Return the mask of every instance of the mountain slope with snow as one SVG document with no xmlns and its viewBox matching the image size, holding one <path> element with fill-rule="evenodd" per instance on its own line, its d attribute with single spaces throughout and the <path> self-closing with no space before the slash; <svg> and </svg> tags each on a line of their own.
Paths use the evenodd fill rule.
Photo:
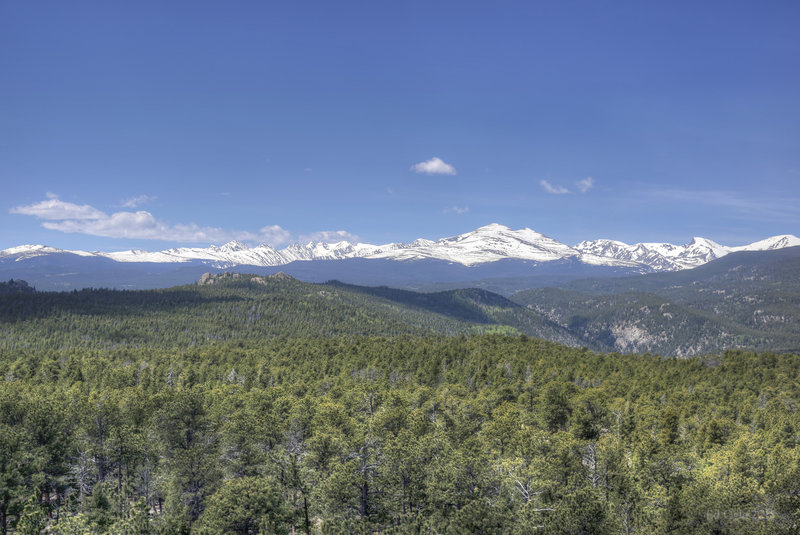
<svg viewBox="0 0 800 535">
<path fill-rule="evenodd" d="M 13 261 L 67 253 L 84 257 L 104 258 L 119 263 L 187 264 L 204 264 L 221 269 L 236 266 L 280 266 L 294 262 L 321 261 L 352 259 L 380 259 L 398 261 L 436 260 L 466 266 L 475 266 L 506 260 L 520 260 L 538 264 L 559 261 L 569 261 L 594 266 L 627 268 L 643 272 L 691 269 L 733 252 L 770 250 L 800 245 L 800 239 L 792 235 L 775 236 L 745 246 L 727 247 L 698 236 L 685 246 L 663 243 L 639 243 L 631 245 L 618 241 L 604 239 L 581 242 L 572 247 L 528 228 L 516 230 L 494 223 L 467 233 L 434 241 L 419 239 L 407 244 L 395 243 L 380 245 L 347 242 L 294 244 L 279 250 L 265 244 L 253 247 L 234 241 L 221 246 L 173 248 L 155 252 L 136 250 L 109 252 L 66 251 L 42 245 L 26 245 L 0 251 L 0 260 Z"/>
<path fill-rule="evenodd" d="M 5 258 L 11 258 L 15 260 L 22 260 L 49 255 L 66 253 L 81 256 L 93 256 L 94 254 L 89 252 L 74 250 L 65 250 L 43 245 L 22 245 L 0 251 L 0 259 Z"/>
<path fill-rule="evenodd" d="M 800 238 L 793 235 L 778 235 L 743 246 L 729 248 L 731 252 L 746 251 L 759 251 L 780 249 L 789 247 L 800 246 Z"/>
<path fill-rule="evenodd" d="M 781 235 L 758 241 L 748 245 L 733 247 L 724 246 L 708 239 L 696 237 L 687 245 L 675 245 L 667 243 L 640 243 L 629 245 L 623 242 L 605 239 L 579 242 L 574 248 L 586 254 L 640 263 L 648 266 L 655 271 L 674 271 L 698 267 L 732 252 L 773 250 L 800 245 L 800 239 L 792 235 Z"/>
</svg>

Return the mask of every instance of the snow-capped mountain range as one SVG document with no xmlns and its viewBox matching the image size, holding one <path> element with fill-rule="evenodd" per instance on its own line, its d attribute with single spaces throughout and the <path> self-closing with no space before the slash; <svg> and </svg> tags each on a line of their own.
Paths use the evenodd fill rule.
<svg viewBox="0 0 800 535">
<path fill-rule="evenodd" d="M 562 260 L 573 260 L 589 265 L 633 268 L 643 272 L 691 269 L 736 251 L 759 251 L 800 246 L 800 239 L 792 235 L 775 236 L 745 246 L 727 247 L 704 238 L 695 238 L 687 245 L 676 245 L 665 243 L 640 243 L 631 245 L 618 241 L 604 239 L 581 242 L 574 246 L 569 246 L 528 228 L 514 230 L 499 224 L 491 224 L 467 233 L 434 241 L 421 239 L 408 243 L 394 243 L 379 245 L 346 242 L 294 244 L 279 250 L 265 244 L 250 247 L 235 241 L 223 245 L 204 248 L 174 248 L 156 252 L 133 250 L 114 252 L 68 251 L 42 245 L 25 245 L 0 251 L 0 260 L 24 260 L 39 256 L 69 253 L 84 257 L 107 258 L 120 263 L 175 263 L 198 262 L 220 268 L 239 266 L 279 266 L 298 261 L 333 260 L 356 258 L 407 261 L 430 259 L 472 266 L 508 259 L 524 260 L 540 263 Z"/>
</svg>

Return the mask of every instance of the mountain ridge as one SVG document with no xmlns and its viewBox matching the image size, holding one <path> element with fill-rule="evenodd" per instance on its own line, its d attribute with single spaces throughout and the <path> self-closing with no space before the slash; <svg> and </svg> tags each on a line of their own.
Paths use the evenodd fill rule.
<svg viewBox="0 0 800 535">
<path fill-rule="evenodd" d="M 238 241 L 206 247 L 181 247 L 157 251 L 131 250 L 114 252 L 65 250 L 43 245 L 23 245 L 0 251 L 0 259 L 20 260 L 49 255 L 68 253 L 83 257 L 105 258 L 120 263 L 176 264 L 198 262 L 220 268 L 239 266 L 275 267 L 299 261 L 338 260 L 357 258 L 400 261 L 439 260 L 467 266 L 475 266 L 507 259 L 523 260 L 541 263 L 566 260 L 573 260 L 589 265 L 629 268 L 642 273 L 691 269 L 733 252 L 770 250 L 800 245 L 800 238 L 790 234 L 774 236 L 743 246 L 730 247 L 696 236 L 689 244 L 677 245 L 668 243 L 644 242 L 631 245 L 620 241 L 605 239 L 589 240 L 570 246 L 529 228 L 514 230 L 495 222 L 466 233 L 437 240 L 418 239 L 408 243 L 392 243 L 380 245 L 342 241 L 334 243 L 310 242 L 304 244 L 294 243 L 280 250 L 263 243 L 252 248 Z"/>
</svg>

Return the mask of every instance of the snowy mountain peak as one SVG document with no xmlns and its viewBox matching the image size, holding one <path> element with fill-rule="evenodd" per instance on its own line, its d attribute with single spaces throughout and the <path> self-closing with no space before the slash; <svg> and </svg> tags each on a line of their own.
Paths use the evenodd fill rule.
<svg viewBox="0 0 800 535">
<path fill-rule="evenodd" d="M 218 248 L 220 251 L 229 252 L 243 251 L 250 249 L 246 245 L 236 240 L 234 240 L 229 242 Z"/>
<path fill-rule="evenodd" d="M 472 231 L 477 233 L 480 232 L 485 232 L 487 231 L 492 232 L 513 231 L 510 227 L 497 223 L 492 223 L 485 225 L 478 228 Z"/>
<path fill-rule="evenodd" d="M 83 251 L 68 251 L 44 245 L 37 245 L 29 244 L 14 247 L 0 251 L 0 257 L 9 257 L 14 256 L 18 260 L 51 254 L 64 253 L 68 253 L 83 256 L 90 256 L 93 254 Z"/>
<path fill-rule="evenodd" d="M 628 260 L 645 264 L 657 271 L 670 271 L 694 268 L 733 252 L 742 251 L 757 251 L 796 246 L 800 246 L 800 239 L 792 235 L 782 235 L 765 239 L 748 245 L 737 247 L 727 247 L 707 238 L 695 237 L 687 244 L 682 246 L 666 243 L 639 243 L 632 245 L 628 245 L 622 242 L 604 239 L 582 242 L 574 247 L 583 253 L 615 258 L 621 260 Z"/>
<path fill-rule="evenodd" d="M 698 237 L 694 237 L 689 244 L 687 244 L 683 247 L 704 248 L 714 250 L 723 250 L 727 251 L 728 248 L 717 243 L 712 240 L 706 238 Z"/>
<path fill-rule="evenodd" d="M 581 242 L 574 247 L 583 253 L 635 262 L 647 265 L 656 271 L 671 271 L 696 267 L 728 253 L 727 248 L 707 239 L 700 237 L 694 237 L 690 243 L 682 246 L 666 243 L 640 243 L 629 245 L 623 242 L 605 239 Z"/>
<path fill-rule="evenodd" d="M 544 262 L 578 256 L 578 252 L 566 245 L 527 228 L 518 230 L 513 230 L 506 226 L 494 223 L 467 233 L 441 239 L 435 242 L 417 241 L 396 251 L 381 253 L 382 257 L 396 257 L 400 259 L 415 259 L 430 258 L 471 265 L 511 258 Z"/>
<path fill-rule="evenodd" d="M 19 254 L 26 254 L 40 252 L 58 252 L 62 251 L 62 250 L 47 246 L 41 245 L 26 244 L 3 250 L 0 254 L 7 256 Z"/>
<path fill-rule="evenodd" d="M 236 240 L 223 245 L 204 248 L 175 248 L 154 252 L 138 250 L 103 252 L 66 251 L 42 245 L 24 245 L 0 251 L 2 261 L 18 261 L 45 255 L 68 254 L 109 258 L 117 262 L 152 263 L 176 263 L 199 262 L 219 267 L 241 265 L 276 266 L 298 261 L 333 260 L 356 258 L 408 261 L 431 259 L 470 266 L 508 259 L 524 260 L 536 263 L 560 260 L 578 261 L 585 264 L 624 267 L 647 271 L 670 271 L 693 268 L 735 251 L 758 251 L 800 246 L 800 239 L 793 235 L 774 236 L 745 246 L 727 247 L 705 238 L 695 237 L 686 246 L 667 243 L 638 243 L 630 245 L 620 241 L 605 239 L 583 241 L 572 247 L 529 228 L 514 230 L 504 225 L 493 223 L 466 233 L 433 241 L 421 238 L 409 243 L 393 243 L 378 245 L 341 241 L 336 243 L 310 242 L 306 244 L 292 244 L 279 251 L 265 243 L 252 248 Z"/>
<path fill-rule="evenodd" d="M 499 235 L 508 236 L 516 238 L 533 239 L 537 240 L 542 238 L 551 239 L 546 236 L 527 227 L 521 229 L 515 230 L 507 226 L 497 223 L 493 223 L 480 227 L 473 231 L 457 236 L 460 237 L 466 237 L 476 235 Z"/>
<path fill-rule="evenodd" d="M 734 247 L 731 248 L 732 251 L 758 251 L 778 249 L 789 247 L 800 246 L 800 238 L 790 234 L 780 235 L 767 238 L 744 246 Z"/>
</svg>

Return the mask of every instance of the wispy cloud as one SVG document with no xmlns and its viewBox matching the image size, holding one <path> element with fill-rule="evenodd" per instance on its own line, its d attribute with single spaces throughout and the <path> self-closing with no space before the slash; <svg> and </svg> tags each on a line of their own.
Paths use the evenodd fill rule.
<svg viewBox="0 0 800 535">
<path fill-rule="evenodd" d="M 571 190 L 561 185 L 553 184 L 546 180 L 540 180 L 540 185 L 547 193 L 555 195 L 569 194 L 573 193 Z M 584 194 L 594 187 L 595 181 L 592 177 L 588 177 L 575 183 L 578 193 Z"/>
<path fill-rule="evenodd" d="M 444 209 L 442 213 L 448 214 L 452 213 L 461 215 L 469 212 L 470 210 L 469 206 L 463 205 L 465 206 L 460 206 L 454 205 L 454 206 Z"/>
<path fill-rule="evenodd" d="M 185 224 L 171 224 L 157 219 L 147 211 L 117 212 L 100 219 L 78 220 L 45 221 L 42 226 L 48 229 L 68 233 L 78 233 L 101 237 L 156 240 L 192 243 L 223 243 L 233 240 L 266 243 L 275 246 L 288 242 L 291 234 L 278 227 L 265 227 L 258 233 L 247 231 L 231 231 L 215 227 L 201 226 L 193 223 Z"/>
<path fill-rule="evenodd" d="M 138 207 L 144 204 L 150 203 L 157 198 L 152 196 L 146 195 L 138 195 L 140 196 L 133 197 L 123 201 L 120 205 L 121 207 L 133 209 Z"/>
<path fill-rule="evenodd" d="M 588 177 L 584 179 L 577 182 L 576 185 L 578 189 L 581 193 L 585 193 L 594 187 L 595 181 L 592 177 Z"/>
<path fill-rule="evenodd" d="M 566 194 L 570 193 L 568 189 L 562 186 L 553 185 L 546 180 L 541 180 L 540 183 L 541 186 L 547 193 L 557 195 L 562 194 Z"/>
<path fill-rule="evenodd" d="M 350 243 L 358 243 L 361 239 L 356 235 L 343 230 L 338 230 L 336 231 L 322 231 L 314 232 L 309 234 L 301 235 L 299 239 L 301 243 L 315 242 L 332 243 L 337 243 L 342 241 L 346 241 Z"/>
<path fill-rule="evenodd" d="M 433 174 L 456 175 L 456 169 L 451 165 L 446 163 L 437 157 L 434 157 L 429 160 L 415 164 L 410 168 L 415 172 L 420 174 L 435 175 Z"/>
<path fill-rule="evenodd" d="M 121 211 L 109 214 L 89 205 L 82 205 L 61 201 L 57 197 L 49 195 L 49 199 L 25 206 L 18 206 L 10 209 L 10 213 L 33 216 L 41 220 L 44 228 L 66 233 L 77 233 L 101 237 L 155 240 L 190 243 L 222 243 L 233 240 L 263 243 L 275 246 L 292 241 L 291 233 L 277 225 L 262 227 L 258 232 L 229 230 L 216 227 L 201 226 L 194 223 L 184 224 L 174 224 L 158 219 L 148 211 Z"/>
<path fill-rule="evenodd" d="M 11 208 L 10 213 L 14 214 L 29 215 L 42 219 L 49 220 L 61 220 L 65 219 L 76 220 L 95 220 L 107 217 L 105 213 L 96 209 L 89 205 L 79 205 L 59 200 L 53 193 L 47 193 L 48 199 L 26 206 L 20 206 Z"/>
<path fill-rule="evenodd" d="M 778 221 L 797 222 L 800 218 L 800 196 L 787 196 L 775 197 L 746 195 L 739 192 L 723 190 L 692 190 L 676 188 L 647 190 L 645 194 L 656 199 L 672 201 L 688 204 L 711 206 L 725 208 L 737 213 L 744 218 L 762 221 Z"/>
</svg>

